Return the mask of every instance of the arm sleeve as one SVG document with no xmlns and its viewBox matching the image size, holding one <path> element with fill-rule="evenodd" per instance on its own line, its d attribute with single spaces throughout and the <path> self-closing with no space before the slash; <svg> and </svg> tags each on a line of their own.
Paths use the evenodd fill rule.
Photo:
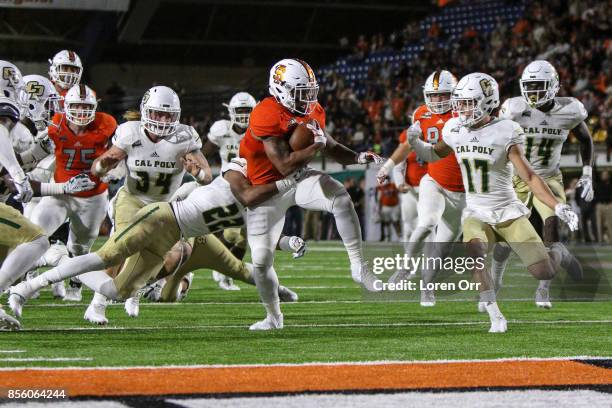
<svg viewBox="0 0 612 408">
<path fill-rule="evenodd" d="M 20 182 L 25 178 L 25 174 L 18 162 L 11 142 L 8 129 L 4 126 L 0 124 L 0 163 L 8 172 L 13 180 Z"/>
</svg>

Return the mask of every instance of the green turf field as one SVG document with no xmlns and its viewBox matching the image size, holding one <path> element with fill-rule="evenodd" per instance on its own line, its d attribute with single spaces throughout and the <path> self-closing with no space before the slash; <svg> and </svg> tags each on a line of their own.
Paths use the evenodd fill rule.
<svg viewBox="0 0 612 408">
<path fill-rule="evenodd" d="M 439 297 L 435 308 L 421 308 L 416 300 L 383 302 L 364 297 L 360 288 L 351 281 L 345 251 L 338 243 L 312 244 L 305 257 L 294 262 L 288 254 L 278 253 L 276 267 L 281 283 L 295 290 L 300 295 L 300 303 L 283 305 L 286 329 L 273 332 L 248 332 L 248 326 L 265 315 L 254 287 L 239 283 L 242 291 L 228 292 L 219 290 L 207 271 L 200 271 L 186 300 L 179 304 L 153 304 L 141 302 L 140 318 L 132 319 L 124 313 L 122 304 L 111 305 L 106 312 L 111 324 L 104 327 L 94 326 L 83 320 L 83 313 L 93 293 L 85 289 L 83 303 L 73 304 L 52 300 L 50 291 L 43 291 L 40 298 L 32 301 L 24 308 L 23 331 L 2 333 L 0 337 L 0 367 L 53 366 L 107 366 L 273 363 L 393 360 L 482 359 L 501 357 L 610 356 L 612 352 L 612 303 L 608 301 L 555 302 L 552 310 L 537 309 L 531 300 L 500 300 L 500 307 L 508 320 L 508 332 L 504 334 L 488 334 L 488 315 L 476 313 L 476 301 L 459 299 L 475 299 L 476 293 Z M 508 269 L 505 281 L 506 298 L 521 298 L 521 294 L 532 294 L 537 282 L 517 267 Z M 600 249 L 597 261 L 605 270 L 604 283 L 609 282 L 612 266 L 612 249 Z M 611 298 L 609 292 L 600 299 Z"/>
</svg>

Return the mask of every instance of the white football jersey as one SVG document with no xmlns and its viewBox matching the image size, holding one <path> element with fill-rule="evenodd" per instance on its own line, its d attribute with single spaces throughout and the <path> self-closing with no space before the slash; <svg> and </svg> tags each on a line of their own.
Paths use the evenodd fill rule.
<svg viewBox="0 0 612 408">
<path fill-rule="evenodd" d="M 21 153 L 29 149 L 32 144 L 34 140 L 34 136 L 26 126 L 20 122 L 17 122 L 10 132 L 10 137 L 13 144 L 13 147 L 16 153 Z"/>
<path fill-rule="evenodd" d="M 113 139 L 113 144 L 127 153 L 126 161 L 127 171 L 126 181 L 123 188 L 141 200 L 145 204 L 161 201 L 167 201 L 179 187 L 182 181 L 185 171 L 180 159 L 190 152 L 201 149 L 202 145 L 200 137 L 193 127 L 179 124 L 176 132 L 172 135 L 155 143 L 145 134 L 140 121 L 129 121 L 118 126 Z"/>
<path fill-rule="evenodd" d="M 235 132 L 229 120 L 217 120 L 211 127 L 208 134 L 208 140 L 219 148 L 219 152 L 222 162 L 222 166 L 224 166 L 233 158 L 239 156 L 239 148 L 240 142 L 244 136 L 244 134 L 239 134 Z"/>
<path fill-rule="evenodd" d="M 490 224 L 497 224 L 529 214 L 529 210 L 517 197 L 512 184 L 513 167 L 507 156 L 508 149 L 513 145 L 522 144 L 524 140 L 524 134 L 522 128 L 515 122 L 508 120 L 495 119 L 483 127 L 476 129 L 470 129 L 460 125 L 456 117 L 446 122 L 442 132 L 443 139 L 454 151 L 462 172 L 462 177 L 466 195 L 466 207 L 463 214 L 464 218 L 470 216 Z"/>
<path fill-rule="evenodd" d="M 217 232 L 229 227 L 242 227 L 245 223 L 245 208 L 235 198 L 227 181 L 220 174 L 210 184 L 196 188 L 186 199 L 171 202 L 180 230 L 185 237 L 194 237 Z"/>
<path fill-rule="evenodd" d="M 543 112 L 528 105 L 523 97 L 514 97 L 505 101 L 500 110 L 499 117 L 503 119 L 510 119 L 522 126 L 526 136 L 524 147 L 525 155 L 536 173 L 542 177 L 550 177 L 559 173 L 562 146 L 568 136 L 570 130 L 574 128 L 587 118 L 588 114 L 580 101 L 572 97 L 554 97 L 554 107 L 548 112 Z"/>
</svg>

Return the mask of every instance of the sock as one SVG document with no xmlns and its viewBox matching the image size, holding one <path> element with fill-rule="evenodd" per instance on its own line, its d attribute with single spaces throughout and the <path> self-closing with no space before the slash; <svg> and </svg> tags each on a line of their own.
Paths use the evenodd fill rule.
<svg viewBox="0 0 612 408">
<path fill-rule="evenodd" d="M 479 297 L 481 302 L 491 303 L 491 302 L 495 303 L 496 299 L 494 290 L 490 289 L 489 290 L 485 290 L 481 292 L 480 291 Z"/>
<path fill-rule="evenodd" d="M 280 309 L 278 291 L 278 285 L 279 287 L 278 279 L 274 270 L 271 266 L 257 266 L 253 265 L 253 277 L 256 283 L 260 297 L 267 313 L 276 316 L 281 314 Z"/>
<path fill-rule="evenodd" d="M 271 303 L 264 303 L 264 306 L 267 313 L 267 315 L 271 315 L 276 318 L 282 314 L 280 308 L 280 301 L 276 301 Z"/>
<path fill-rule="evenodd" d="M 336 197 L 332 207 L 332 211 L 338 232 L 347 251 L 349 259 L 351 264 L 357 264 L 361 265 L 363 263 L 362 242 L 361 231 L 359 221 L 352 202 L 348 193 L 343 195 Z"/>
<path fill-rule="evenodd" d="M 30 283 L 35 291 L 50 284 L 58 282 L 68 278 L 71 278 L 89 271 L 101 269 L 105 267 L 104 263 L 100 257 L 95 253 L 91 253 L 73 258 L 69 258 L 62 262 L 58 266 L 47 271 L 35 278 Z"/>
<path fill-rule="evenodd" d="M 5 259 L 0 268 L 0 294 L 5 290 L 20 276 L 31 269 L 33 264 L 44 254 L 49 247 L 49 242 L 47 236 L 42 236 L 32 241 L 18 245 Z"/>
<path fill-rule="evenodd" d="M 504 318 L 504 317 L 499 308 L 497 302 L 486 302 L 485 306 L 490 318 L 493 319 L 499 319 Z"/>
<path fill-rule="evenodd" d="M 94 295 L 93 300 L 92 298 L 91 304 L 106 305 L 107 299 L 107 297 L 97 292 L 95 292 Z"/>
<path fill-rule="evenodd" d="M 554 269 L 558 270 L 561 264 L 564 254 L 564 249 L 561 243 L 553 243 L 550 247 L 548 253 L 551 261 L 552 261 Z"/>
<path fill-rule="evenodd" d="M 247 283 L 254 285 L 256 285 L 255 281 L 253 277 L 253 265 L 249 263 L 245 263 L 246 268 L 248 272 L 248 275 L 245 275 L 245 279 L 244 282 Z"/>
<path fill-rule="evenodd" d="M 552 280 L 540 280 L 539 282 L 538 289 L 543 289 L 548 290 L 550 287 Z"/>
<path fill-rule="evenodd" d="M 495 291 L 497 295 L 502 286 L 503 276 L 509 257 L 501 261 L 499 261 L 494 258 L 491 264 L 491 273 L 493 276 Z"/>
<path fill-rule="evenodd" d="M 118 300 L 118 291 L 115 284 L 113 279 L 103 270 L 99 270 L 90 272 L 80 275 L 79 278 L 81 282 L 94 291 L 114 300 Z"/>
<path fill-rule="evenodd" d="M 293 252 L 293 251 L 289 244 L 290 240 L 290 237 L 288 236 L 282 236 L 279 241 L 278 246 L 279 244 L 279 247 L 282 251 Z"/>
</svg>

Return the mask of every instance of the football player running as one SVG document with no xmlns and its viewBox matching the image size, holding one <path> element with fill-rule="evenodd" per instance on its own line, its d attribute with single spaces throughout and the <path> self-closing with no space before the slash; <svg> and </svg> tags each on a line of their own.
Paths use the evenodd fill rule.
<svg viewBox="0 0 612 408">
<path fill-rule="evenodd" d="M 4 292 L 12 283 L 16 279 L 31 267 L 33 263 L 45 253 L 49 246 L 47 237 L 42 229 L 30 221 L 15 209 L 0 201 L 0 259 L 2 263 L 0 269 L 0 293 Z M 25 203 L 32 198 L 33 192 L 29 181 L 19 163 L 15 155 L 9 133 L 20 119 L 20 109 L 18 101 L 18 94 L 23 86 L 22 74 L 15 65 L 6 61 L 0 61 L 0 123 L 0 171 L 8 173 L 12 179 L 17 190 L 16 200 Z M 0 305 L 0 330 L 16 330 L 20 328 L 19 322 L 5 312 Z"/>
<path fill-rule="evenodd" d="M 592 173 L 593 155 L 593 141 L 585 120 L 588 114 L 582 103 L 574 97 L 556 97 L 560 87 L 557 71 L 548 61 L 536 60 L 527 65 L 522 74 L 520 84 L 522 96 L 505 100 L 498 117 L 513 120 L 521 125 L 526 135 L 524 147 L 525 155 L 536 173 L 543 178 L 555 196 L 562 202 L 566 202 L 564 187 L 560 164 L 562 146 L 571 131 L 579 142 L 583 168 L 577 187 L 582 187 L 581 198 L 588 202 L 594 198 Z M 559 224 L 557 214 L 533 195 L 528 185 L 517 176 L 514 176 L 514 185 L 518 198 L 530 208 L 535 207 L 543 222 L 543 240 L 548 247 L 554 244 L 559 246 Z M 511 251 L 508 247 L 498 246 L 495 251 L 492 273 L 500 290 L 503 273 Z M 549 294 L 551 280 L 541 280 L 536 291 L 535 300 L 537 306 L 548 309 L 552 307 Z M 573 256 L 561 265 L 575 280 L 582 279 L 582 267 Z"/>
<path fill-rule="evenodd" d="M 251 113 L 249 127 L 240 145 L 240 157 L 246 158 L 248 178 L 253 185 L 262 185 L 280 180 L 305 167 L 319 151 L 323 151 L 341 164 L 364 164 L 383 161 L 376 154 L 369 152 L 356 153 L 334 140 L 325 133 L 325 111 L 317 101 L 319 87 L 313 71 L 306 62 L 296 59 L 283 59 L 272 66 L 269 76 L 269 91 L 271 95 L 258 103 Z M 258 290 L 266 311 L 266 319 L 251 325 L 252 330 L 283 329 L 283 316 L 280 309 L 278 294 L 278 279 L 273 268 L 274 251 L 282 231 L 286 210 L 294 205 L 311 210 L 332 212 L 338 231 L 348 253 L 352 277 L 357 282 L 361 282 L 369 290 L 374 290 L 374 277 L 363 260 L 361 230 L 351 198 L 342 184 L 325 173 L 308 168 L 295 187 L 282 194 L 278 194 L 261 204 L 249 207 L 247 214 L 247 232 Z M 298 123 L 306 123 L 314 135 L 314 143 L 302 150 L 292 152 L 285 137 Z"/>
<path fill-rule="evenodd" d="M 93 161 L 106 150 L 117 127 L 115 119 L 106 113 L 97 112 L 97 97 L 93 90 L 84 84 L 72 86 L 64 98 L 65 112 L 54 114 L 52 125 L 48 129 L 48 135 L 55 147 L 54 151 L 56 162 L 54 177 L 55 182 L 62 183 L 81 173 L 90 174 Z M 91 246 L 98 236 L 100 226 L 105 217 L 108 203 L 107 185 L 92 174 L 91 178 L 95 183 L 95 187 L 89 191 L 78 193 L 74 196 L 44 197 L 31 213 L 31 220 L 42 227 L 48 235 L 52 234 L 68 219 L 70 223 L 67 249 L 72 256 L 88 253 Z M 64 299 L 80 301 L 81 297 L 80 283 L 71 282 Z"/>
<path fill-rule="evenodd" d="M 166 254 L 182 236 L 187 238 L 213 234 L 227 227 L 244 227 L 245 206 L 254 206 L 278 194 L 283 194 L 295 187 L 296 183 L 295 178 L 287 178 L 256 186 L 250 184 L 246 179 L 246 171 L 240 162 L 231 163 L 226 170 L 210 184 L 198 188 L 185 199 L 181 201 L 152 203 L 140 209 L 125 227 L 116 231 L 98 251 L 67 260 L 29 281 L 22 282 L 11 289 L 9 304 L 16 315 L 20 317 L 24 303 L 38 290 L 52 283 L 79 275 L 79 279 L 93 290 L 115 300 L 124 300 L 134 296 L 149 281 L 156 276 L 164 264 Z M 123 268 L 115 278 L 110 277 L 103 269 L 117 265 L 134 255 L 134 268 Z"/>
<path fill-rule="evenodd" d="M 462 78 L 457 85 L 451 98 L 453 113 L 457 117 L 449 120 L 444 126 L 441 139 L 434 145 L 421 141 L 416 132 L 409 132 L 409 142 L 419 156 L 429 162 L 434 162 L 449 155 L 453 150 L 462 169 L 463 182 L 466 193 L 466 207 L 463 213 L 463 239 L 467 246 L 469 255 L 475 258 L 485 259 L 489 247 L 499 240 L 507 243 L 517 254 L 532 275 L 539 280 L 551 279 L 555 274 L 555 267 L 570 255 L 564 247 L 552 245 L 549 253 L 528 219 L 529 209 L 518 199 L 512 185 L 512 170 L 525 182 L 536 197 L 552 210 L 573 230 L 578 229 L 578 218 L 571 208 L 554 195 L 544 180 L 534 172 L 522 151 L 525 136 L 523 130 L 515 121 L 493 118 L 491 114 L 499 105 L 499 92 L 497 83 L 491 76 L 481 73 L 472 73 Z M 483 261 L 474 268 L 474 278 L 480 285 L 480 301 L 484 302 L 491 321 L 490 332 L 507 332 L 507 323 L 497 304 L 493 283 Z"/>
<path fill-rule="evenodd" d="M 91 172 L 96 176 L 102 178 L 120 163 L 125 161 L 127 172 L 124 184 L 113 198 L 110 216 L 114 230 L 122 229 L 128 224 L 135 213 L 146 205 L 155 202 L 168 201 L 181 184 L 185 171 L 183 163 L 188 161 L 196 164 L 195 174 L 199 183 L 206 184 L 212 180 L 211 171 L 206 160 L 200 150 L 202 146 L 200 137 L 194 128 L 180 123 L 181 107 L 179 97 L 171 88 L 164 86 L 154 86 L 143 95 L 140 110 L 140 120 L 130 120 L 117 127 L 110 148 L 94 161 Z M 108 323 L 105 313 L 107 298 L 96 292 L 83 318 L 93 323 L 102 324 Z M 129 316 L 136 317 L 139 312 L 139 297 L 133 297 L 126 300 L 124 308 Z M 138 258 L 128 258 L 124 265 L 124 269 L 133 269 Z M 113 277 L 117 275 L 118 269 L 114 268 L 108 272 Z"/>
<path fill-rule="evenodd" d="M 451 151 L 448 156 L 427 165 L 427 173 L 420 181 L 418 188 L 417 225 L 405 244 L 405 253 L 411 258 L 416 257 L 422 251 L 425 240 L 433 234 L 433 241 L 426 250 L 428 257 L 443 256 L 450 250 L 450 246 L 458 239 L 461 233 L 461 214 L 465 206 L 465 197 L 460 168 L 454 155 Z M 418 137 L 434 146 L 440 139 L 444 125 L 452 117 L 451 108 L 451 98 L 452 92 L 457 83 L 455 76 L 448 70 L 434 71 L 427 79 L 423 88 L 425 104 L 418 107 L 412 117 L 412 125 L 406 132 L 408 138 Z M 414 153 L 409 143 L 405 142 L 400 145 L 378 172 L 377 178 L 380 184 L 387 179 L 392 169 L 398 164 L 410 158 Z M 426 307 L 435 306 L 435 296 L 433 290 L 422 290 L 420 305 Z M 417 272 L 401 269 L 390 277 L 390 282 L 398 282 L 408 279 Z M 421 271 L 423 283 L 433 282 L 436 271 L 432 268 L 426 268 Z"/>
<path fill-rule="evenodd" d="M 204 146 L 204 153 L 208 156 L 218 150 L 221 159 L 222 168 L 233 158 L 238 157 L 239 144 L 245 133 L 249 123 L 249 116 L 256 104 L 255 98 L 246 92 L 238 92 L 230 99 L 229 104 L 224 104 L 228 109 L 230 120 L 222 119 L 215 122 L 211 127 L 208 134 L 208 139 Z M 225 229 L 219 237 L 228 247 L 237 258 L 242 259 L 246 251 L 246 234 L 244 230 L 239 230 L 231 229 Z M 228 290 L 239 290 L 240 288 L 234 284 L 233 279 L 214 270 L 212 272 L 213 278 L 218 284 L 221 289 Z"/>
</svg>

